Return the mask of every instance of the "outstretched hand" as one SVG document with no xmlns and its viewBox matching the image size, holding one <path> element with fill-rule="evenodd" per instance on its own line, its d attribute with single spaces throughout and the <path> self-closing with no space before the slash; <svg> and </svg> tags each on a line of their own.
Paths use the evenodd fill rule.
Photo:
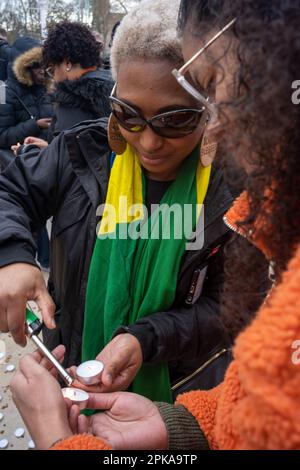
<svg viewBox="0 0 300 470">
<path fill-rule="evenodd" d="M 78 406 L 73 405 L 69 413 L 70 425 L 73 433 L 90 433 L 100 438 L 109 443 L 112 448 L 118 450 L 158 450 L 167 449 L 168 443 L 168 437 L 166 427 L 157 407 L 154 403 L 142 396 L 136 394 L 125 392 L 118 392 L 109 394 L 104 393 L 100 394 L 95 394 L 91 393 L 88 405 L 89 409 L 104 410 L 89 417 L 80 414 Z"/>
</svg>

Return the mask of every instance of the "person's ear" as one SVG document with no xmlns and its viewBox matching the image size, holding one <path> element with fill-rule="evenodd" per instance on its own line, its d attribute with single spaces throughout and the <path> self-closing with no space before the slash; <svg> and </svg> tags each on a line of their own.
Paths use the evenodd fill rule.
<svg viewBox="0 0 300 470">
<path fill-rule="evenodd" d="M 66 72 L 70 72 L 72 69 L 72 64 L 70 62 L 66 62 L 66 70 L 65 68 Z"/>
</svg>

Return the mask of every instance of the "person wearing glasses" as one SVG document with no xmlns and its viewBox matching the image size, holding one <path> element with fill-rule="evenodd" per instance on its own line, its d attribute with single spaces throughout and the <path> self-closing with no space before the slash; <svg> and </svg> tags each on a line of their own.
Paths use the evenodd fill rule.
<svg viewBox="0 0 300 470">
<path fill-rule="evenodd" d="M 43 62 L 47 76 L 53 80 L 53 89 L 52 100 L 54 104 L 54 114 L 49 132 L 47 141 L 31 136 L 26 139 L 25 143 L 45 148 L 52 139 L 61 132 L 81 122 L 109 116 L 110 112 L 108 97 L 111 92 L 113 85 L 111 74 L 100 68 L 101 62 L 100 53 L 102 46 L 88 27 L 77 22 L 63 21 L 52 26 L 43 45 Z"/>
<path fill-rule="evenodd" d="M 0 104 L 0 170 L 4 170 L 14 157 L 14 150 L 18 149 L 28 136 L 44 140 L 47 139 L 53 113 L 53 108 L 50 95 L 48 91 L 49 81 L 46 77 L 42 63 L 42 48 L 37 41 L 29 37 L 24 37 L 15 41 L 10 50 L 11 63 L 8 68 L 8 78 L 5 88 L 5 102 Z M 49 238 L 45 225 L 37 232 L 37 259 L 43 270 L 49 271 Z"/>
<path fill-rule="evenodd" d="M 113 155 L 108 147 L 103 121 L 85 123 L 67 131 L 52 142 L 37 158 L 34 170 L 36 185 L 29 187 L 26 214 L 19 194 L 20 172 L 24 175 L 22 185 L 28 186 L 32 178 L 30 151 L 22 161 L 16 161 L 10 172 L 0 178 L 0 191 L 5 201 L 0 212 L 0 226 L 10 220 L 14 212 L 24 215 L 24 224 L 14 223 L 11 231 L 20 233 L 17 240 L 12 240 L 11 232 L 0 236 L 0 274 L 4 283 L 2 293 L 1 330 L 6 331 L 13 325 L 13 336 L 18 343 L 25 344 L 23 322 L 26 299 L 30 296 L 40 305 L 46 326 L 43 338 L 50 349 L 62 343 L 66 348 L 64 366 L 78 365 L 82 360 L 99 358 L 105 365 L 101 388 L 107 391 L 131 388 L 153 399 L 172 401 L 178 392 L 201 386 L 208 389 L 220 384 L 231 358 L 229 334 L 219 319 L 219 298 L 223 283 L 223 252 L 230 231 L 223 221 L 223 216 L 233 200 L 217 165 L 211 166 L 209 147 L 200 142 L 210 114 L 179 86 L 171 75 L 172 69 L 183 64 L 180 41 L 177 37 L 177 11 L 164 8 L 164 4 L 157 1 L 151 5 L 152 19 L 137 36 L 136 24 L 144 17 L 142 10 L 130 15 L 119 28 L 112 51 L 113 67 L 117 83 L 110 99 L 112 111 L 109 128 L 109 140 Z M 23 228 L 53 214 L 51 265 L 49 284 L 50 297 L 31 256 L 32 243 L 30 230 Z M 128 235 L 126 244 L 121 237 L 109 236 L 123 227 L 129 232 L 134 229 L 142 231 L 140 238 Z M 17 294 L 10 300 L 10 284 L 5 280 L 18 271 Z M 114 215 L 107 215 L 107 208 L 115 203 L 118 221 L 113 227 Z M 120 213 L 119 204 L 125 198 L 128 202 L 128 214 Z M 56 329 L 53 324 L 54 303 L 56 307 Z M 157 39 L 148 42 L 154 28 Z M 7 195 L 8 177 L 13 187 Z M 182 224 L 184 209 L 187 213 L 186 223 Z M 159 20 L 164 19 L 168 35 Z M 141 212 L 134 210 L 139 204 L 143 206 Z M 166 233 L 162 234 L 160 225 L 165 225 Z M 16 250 L 9 249 L 15 242 Z"/>
<path fill-rule="evenodd" d="M 167 8 L 158 0 L 151 5 L 152 18 L 137 35 L 137 21 L 132 13 L 120 28 L 113 49 L 113 61 L 117 84 L 111 96 L 112 115 L 110 120 L 109 141 L 117 156 L 111 155 L 102 121 L 82 124 L 62 134 L 38 155 L 28 151 L 22 160 L 17 159 L 6 174 L 0 176 L 0 191 L 1 195 L 0 226 L 11 226 L 10 230 L 0 232 L 1 331 L 11 330 L 17 343 L 25 344 L 23 323 L 26 300 L 35 299 L 41 309 L 46 326 L 43 333 L 46 344 L 51 349 L 62 343 L 66 348 L 64 366 L 73 366 L 88 358 L 101 359 L 105 365 L 102 380 L 103 390 L 132 389 L 152 398 L 171 402 L 180 391 L 201 387 L 208 389 L 220 384 L 231 358 L 229 333 L 219 319 L 220 294 L 223 284 L 223 252 L 230 231 L 223 221 L 223 215 L 232 202 L 232 196 L 223 180 L 222 171 L 210 162 L 216 151 L 215 146 L 202 141 L 203 131 L 209 121 L 209 112 L 177 84 L 170 72 L 183 64 L 180 41 L 177 37 L 177 11 Z M 53 215 L 49 294 L 32 257 L 33 244 L 30 227 Z M 109 206 L 115 206 L 117 211 L 117 223 L 113 225 L 114 215 L 106 217 Z M 130 232 L 126 240 L 113 234 L 121 229 Z M 128 211 L 122 212 L 117 201 L 128 200 Z M 11 296 L 11 275 L 14 279 L 15 295 Z M 143 12 L 138 10 L 138 22 L 142 22 Z M 22 194 L 27 190 L 26 210 Z M 127 43 L 121 40 L 128 28 Z M 156 35 L 151 44 L 153 29 Z M 140 238 L 134 235 L 142 230 Z M 161 237 L 161 225 L 165 230 Z"/>
<path fill-rule="evenodd" d="M 234 151 L 232 162 L 241 166 L 247 173 L 247 189 L 226 215 L 227 224 L 259 247 L 270 264 L 270 270 L 273 286 L 251 325 L 237 338 L 234 350 L 234 359 L 221 385 L 213 390 L 190 392 L 179 397 L 175 405 L 153 403 L 144 397 L 128 393 L 90 394 L 88 407 L 104 411 L 89 418 L 79 415 L 74 405 L 68 415 L 56 382 L 46 369 L 47 365 L 37 353 L 24 359 L 13 385 L 15 400 L 33 435 L 38 437 L 42 428 L 39 424 L 37 406 L 33 416 L 30 400 L 25 404 L 23 400 L 25 390 L 34 392 L 37 381 L 57 395 L 53 408 L 57 410 L 55 438 L 59 440 L 54 449 L 187 449 L 299 449 L 300 443 L 298 384 L 300 379 L 299 358 L 300 307 L 299 302 L 300 269 L 298 196 L 299 178 L 299 107 L 292 101 L 291 84 L 299 67 L 299 43 L 296 39 L 299 34 L 300 1 L 289 3 L 282 0 L 263 1 L 201 0 L 182 0 L 179 25 L 183 36 L 183 52 L 188 65 L 174 73 L 182 84 L 186 79 L 193 89 L 192 96 L 203 93 L 212 79 L 216 84 L 211 100 L 219 112 L 219 118 L 210 129 L 211 137 L 216 130 L 225 137 L 227 145 Z M 231 291 L 226 293 L 229 307 L 237 296 L 243 297 L 245 293 L 239 290 L 241 278 L 248 270 L 236 270 L 237 262 L 242 258 L 258 276 L 253 252 L 240 246 L 235 252 L 238 256 L 232 260 L 233 265 Z M 227 312 L 232 324 L 240 319 Z M 54 352 L 60 359 L 64 352 L 61 347 Z M 44 434 L 40 441 L 41 446 L 47 444 Z M 251 288 L 255 277 L 248 277 Z M 181 73 L 188 70 L 190 74 L 189 78 Z M 245 296 L 245 305 L 251 300 Z"/>
<path fill-rule="evenodd" d="M 110 98 L 112 113 L 109 125 L 109 137 L 111 148 L 118 154 L 113 164 L 106 202 L 107 206 L 122 196 L 135 203 L 142 203 L 152 224 L 150 242 L 129 243 L 125 250 L 118 241 L 113 243 L 102 240 L 102 235 L 116 231 L 129 220 L 120 215 L 115 227 L 106 228 L 104 219 L 100 227 L 100 235 L 95 246 L 88 282 L 83 337 L 83 360 L 96 358 L 105 364 L 100 391 L 111 391 L 129 388 L 153 399 L 172 401 L 179 391 L 200 387 L 211 388 L 219 382 L 227 366 L 230 354 L 226 349 L 229 344 L 219 322 L 219 297 L 223 282 L 223 249 L 228 237 L 228 230 L 223 221 L 223 214 L 232 202 L 232 197 L 222 178 L 222 173 L 216 166 L 212 167 L 210 159 L 217 153 L 213 142 L 202 141 L 203 132 L 212 115 L 209 101 L 199 104 L 195 98 L 188 95 L 172 77 L 172 70 L 183 63 L 180 41 L 177 36 L 177 11 L 170 12 L 167 2 L 145 3 L 152 16 L 145 18 L 143 6 L 128 14 L 117 30 L 111 50 L 112 70 L 116 83 Z M 154 209 L 160 204 L 188 206 L 194 200 L 204 205 L 203 219 L 199 218 L 198 223 L 203 223 L 203 241 L 197 249 L 190 249 L 181 236 L 179 243 L 170 236 L 167 241 L 152 241 L 161 217 L 162 224 L 166 215 Z M 133 214 L 132 224 L 141 218 Z M 103 332 L 95 339 L 94 330 Z M 137 27 L 143 24 L 143 32 Z M 151 39 L 154 31 L 157 39 Z M 128 189 L 123 181 L 126 177 Z M 128 271 L 133 276 L 128 279 Z"/>
<path fill-rule="evenodd" d="M 6 83 L 5 98 L 5 102 L 0 105 L 0 147 L 6 149 L 10 149 L 12 145 L 22 144 L 27 136 L 32 135 L 40 138 L 47 139 L 48 132 L 51 122 L 53 111 L 50 95 L 47 90 L 47 82 L 42 64 L 42 49 L 36 40 L 29 38 L 21 38 L 13 49 L 18 52 L 9 70 L 9 76 Z"/>
</svg>

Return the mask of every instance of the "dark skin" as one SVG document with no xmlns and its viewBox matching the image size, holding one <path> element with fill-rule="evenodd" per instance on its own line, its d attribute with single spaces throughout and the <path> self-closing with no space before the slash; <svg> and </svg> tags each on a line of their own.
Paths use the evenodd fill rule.
<svg viewBox="0 0 300 470">
<path fill-rule="evenodd" d="M 35 85 L 40 86 L 45 85 L 45 74 L 44 70 L 42 66 L 39 66 L 41 67 L 31 69 L 31 74 L 33 81 Z M 51 123 L 51 118 L 44 118 L 37 120 L 37 125 L 42 129 L 47 129 L 50 127 Z"/>
<path fill-rule="evenodd" d="M 239 147 L 230 148 L 230 139 L 227 139 L 228 133 L 228 120 L 234 125 L 235 116 L 230 109 L 226 107 L 226 103 L 232 101 L 232 90 L 236 80 L 235 75 L 237 67 L 236 58 L 236 48 L 237 44 L 231 36 L 225 35 L 218 39 L 215 43 L 210 46 L 208 51 L 195 60 L 190 66 L 188 70 L 193 84 L 200 92 L 207 92 L 213 101 L 222 108 L 223 112 L 219 112 L 219 119 L 214 122 L 209 123 L 206 130 L 206 135 L 213 141 L 221 141 L 226 142 L 228 153 L 233 156 L 235 165 L 243 170 L 249 175 L 256 169 L 243 157 L 251 152 L 251 143 L 245 138 L 240 138 Z M 191 25 L 186 27 L 183 37 L 182 47 L 184 56 L 187 60 L 194 56 L 217 31 L 212 30 L 208 36 L 204 38 L 193 34 Z"/>
<path fill-rule="evenodd" d="M 178 85 L 171 74 L 176 65 L 165 59 L 161 60 L 142 60 L 130 59 L 121 63 L 118 72 L 116 96 L 139 110 L 146 119 L 161 113 L 177 109 L 190 108 L 199 109 L 199 105 Z M 166 181 L 175 179 L 177 173 L 182 163 L 193 150 L 200 140 L 204 128 L 200 124 L 194 133 L 179 139 L 169 139 L 161 137 L 155 133 L 147 126 L 143 132 L 137 133 L 131 133 L 119 126 L 121 132 L 125 139 L 136 152 L 142 165 L 151 179 L 159 181 Z"/>
<path fill-rule="evenodd" d="M 65 413 L 53 417 L 52 424 L 56 435 L 64 437 L 69 424 L 73 432 L 91 432 L 104 439 L 116 449 L 166 449 L 168 444 L 166 427 L 156 406 L 144 397 L 128 393 L 119 392 L 107 394 L 103 392 L 127 388 L 140 368 L 143 360 L 139 341 L 132 334 L 119 334 L 96 357 L 105 364 L 99 387 L 87 387 L 90 394 L 89 407 L 104 410 L 92 417 L 79 416 L 79 409 L 75 404 L 70 408 L 68 423 Z M 199 108 L 198 104 L 178 85 L 171 72 L 177 65 L 166 60 L 132 60 L 122 62 L 118 72 L 116 96 L 138 109 L 142 115 L 148 119 L 157 114 L 180 108 Z M 150 178 L 161 181 L 174 179 L 182 164 L 200 141 L 203 131 L 202 122 L 192 134 L 178 139 L 168 139 L 160 137 L 148 127 L 141 133 L 131 133 L 120 127 L 121 133 L 135 151 L 142 165 Z M 27 357 L 22 360 L 22 368 L 11 385 L 15 401 L 25 421 L 30 427 L 31 435 L 38 440 L 38 448 L 45 448 L 49 443 L 46 428 L 41 426 L 38 417 L 49 409 L 46 397 L 49 392 L 56 402 L 55 407 L 59 409 L 63 408 L 63 400 L 54 380 L 50 381 L 49 373 L 38 364 L 33 366 L 40 381 L 38 389 L 46 390 L 44 404 L 39 397 L 39 404 L 44 409 L 39 409 L 33 404 L 37 402 L 35 396 L 36 376 L 30 377 L 32 384 L 28 383 L 28 375 L 37 357 Z M 76 381 L 74 385 L 81 388 L 87 388 Z M 20 398 L 25 395 L 27 404 Z"/>
<path fill-rule="evenodd" d="M 31 68 L 31 70 L 30 70 L 33 81 L 35 85 L 44 85 L 45 83 L 45 74 L 44 70 L 42 66 L 41 66 L 37 68 Z"/>
<path fill-rule="evenodd" d="M 167 448 L 168 440 L 166 428 L 158 410 L 151 408 L 152 403 L 141 396 L 120 392 L 111 394 L 99 393 L 91 396 L 91 405 L 98 409 L 102 409 L 103 413 L 98 413 L 91 417 L 80 416 L 78 407 L 73 406 L 69 415 L 69 422 L 73 432 L 91 432 L 104 439 L 112 445 L 114 449 L 146 449 L 149 445 L 153 449 Z M 191 66 L 190 71 L 193 81 L 199 91 L 208 89 L 211 78 L 217 77 L 218 71 L 204 55 Z M 222 81 L 216 79 L 215 100 L 217 105 L 226 100 L 228 87 L 232 80 L 235 62 L 228 54 L 221 63 L 226 79 Z M 184 35 L 183 46 L 184 60 L 190 59 L 193 54 L 198 51 L 203 45 L 188 33 Z M 36 381 L 36 388 L 49 379 L 49 373 L 40 367 L 39 372 L 39 382 Z M 27 390 L 15 386 L 13 391 L 18 397 Z M 45 393 L 54 395 L 55 389 L 54 383 L 51 390 L 45 386 Z M 222 122 L 209 129 L 214 136 L 216 132 L 216 127 L 222 127 Z M 118 93 L 120 98 L 125 98 L 123 88 L 119 86 Z M 23 404 L 22 415 L 26 414 L 30 404 Z M 213 54 L 217 47 L 222 47 L 220 41 L 209 51 Z M 56 397 L 58 407 L 61 398 L 57 392 Z M 235 117 L 232 113 L 227 116 L 234 122 Z M 38 421 L 37 413 L 35 419 L 31 418 L 34 425 Z M 151 101 L 156 99 L 153 92 L 152 98 L 148 103 L 151 107 Z M 64 429 L 61 423 L 61 428 L 59 432 L 62 437 Z M 163 73 L 163 69 L 159 69 L 158 78 Z M 151 436 L 145 434 L 151 428 Z M 138 140 L 134 148 L 141 144 Z M 25 362 L 30 365 L 28 356 Z M 241 166 L 245 167 L 241 157 Z M 192 28 L 187 27 L 187 31 Z"/>
</svg>

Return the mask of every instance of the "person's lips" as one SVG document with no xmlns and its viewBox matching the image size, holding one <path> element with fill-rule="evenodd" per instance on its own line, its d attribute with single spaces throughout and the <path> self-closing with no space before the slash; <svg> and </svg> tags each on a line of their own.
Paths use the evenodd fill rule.
<svg viewBox="0 0 300 470">
<path fill-rule="evenodd" d="M 147 164 L 152 165 L 159 165 L 166 161 L 167 157 L 166 156 L 158 155 L 152 155 L 140 154 L 141 160 Z"/>
</svg>

